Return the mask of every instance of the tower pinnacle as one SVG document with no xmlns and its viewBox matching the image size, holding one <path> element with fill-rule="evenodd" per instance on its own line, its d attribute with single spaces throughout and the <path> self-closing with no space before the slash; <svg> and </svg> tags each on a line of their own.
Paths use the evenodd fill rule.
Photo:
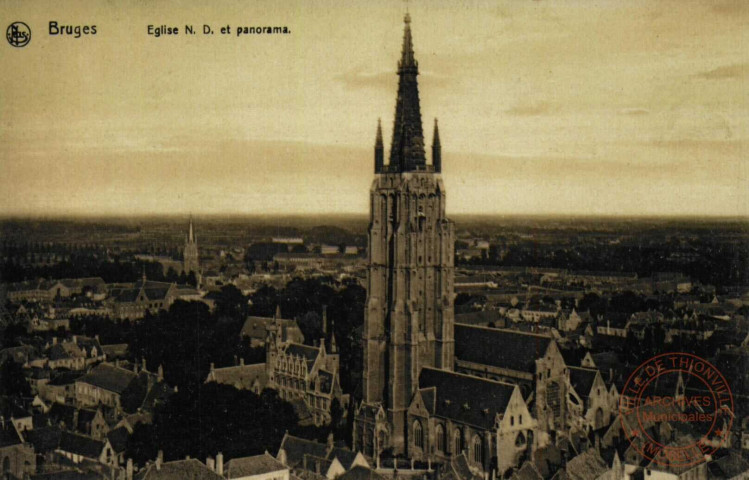
<svg viewBox="0 0 749 480">
<path fill-rule="evenodd" d="M 381 122 L 379 118 L 378 120 L 375 147 L 374 154 L 375 152 L 375 173 L 381 173 L 383 169 L 384 161 L 384 148 L 382 135 Z"/>
<path fill-rule="evenodd" d="M 438 121 L 435 117 L 432 150 L 432 161 L 435 173 L 441 173 L 441 145 L 439 136 Z"/>
</svg>

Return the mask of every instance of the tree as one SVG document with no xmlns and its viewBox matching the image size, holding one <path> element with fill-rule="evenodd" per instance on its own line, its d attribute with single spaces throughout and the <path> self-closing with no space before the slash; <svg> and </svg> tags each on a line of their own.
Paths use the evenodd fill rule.
<svg viewBox="0 0 749 480">
<path fill-rule="evenodd" d="M 274 390 L 264 390 L 260 396 L 246 390 L 238 390 L 234 387 L 211 382 L 180 390 L 169 398 L 162 408 L 154 416 L 153 430 L 154 444 L 163 447 L 166 459 L 183 458 L 187 455 L 201 458 L 221 452 L 228 458 L 258 454 L 266 450 L 273 451 L 277 450 L 286 431 L 296 431 L 298 420 L 291 405 L 281 400 Z M 151 447 L 141 435 L 128 445 L 128 456 L 149 458 L 147 454 L 153 454 Z"/>
<path fill-rule="evenodd" d="M 21 366 L 10 359 L 6 359 L 0 366 L 0 395 L 20 397 L 31 397 L 30 387 L 27 381 Z"/>
</svg>

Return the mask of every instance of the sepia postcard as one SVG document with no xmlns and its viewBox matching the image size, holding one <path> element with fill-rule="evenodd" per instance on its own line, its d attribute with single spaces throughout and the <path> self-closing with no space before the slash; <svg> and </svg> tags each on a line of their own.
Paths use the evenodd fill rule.
<svg viewBox="0 0 749 480">
<path fill-rule="evenodd" d="M 0 92 L 0 476 L 10 479 L 481 480 L 700 480 L 749 478 L 749 4 L 743 0 L 384 0 L 250 0 L 96 1 L 0 0 L 0 64 L 5 75 Z"/>
</svg>

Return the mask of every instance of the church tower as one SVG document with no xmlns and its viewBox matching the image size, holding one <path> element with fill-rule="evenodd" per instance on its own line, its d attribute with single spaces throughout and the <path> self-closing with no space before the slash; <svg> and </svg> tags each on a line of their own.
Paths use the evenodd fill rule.
<svg viewBox="0 0 749 480">
<path fill-rule="evenodd" d="M 375 177 L 370 192 L 368 284 L 363 338 L 364 350 L 363 401 L 357 413 L 354 435 L 355 447 L 373 457 L 389 447 L 394 454 L 405 453 L 408 434 L 406 414 L 422 368 L 428 367 L 452 370 L 454 347 L 453 333 L 454 227 L 445 214 L 446 195 L 441 176 L 441 146 L 435 120 L 431 165 L 426 162 L 417 80 L 418 64 L 414 56 L 409 14 L 406 14 L 401 58 L 398 64 L 399 80 L 392 139 L 388 164 L 384 164 L 384 150 L 381 126 L 378 122 L 374 154 Z"/>
<path fill-rule="evenodd" d="M 183 270 L 188 275 L 191 271 L 195 273 L 196 277 L 199 275 L 198 247 L 196 237 L 194 234 L 192 218 L 191 216 L 189 226 L 189 230 L 183 253 Z"/>
</svg>

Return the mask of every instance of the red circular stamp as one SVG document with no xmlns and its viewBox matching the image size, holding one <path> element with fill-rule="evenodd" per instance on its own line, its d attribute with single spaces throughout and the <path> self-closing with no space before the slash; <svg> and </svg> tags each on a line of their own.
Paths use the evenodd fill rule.
<svg viewBox="0 0 749 480">
<path fill-rule="evenodd" d="M 623 430 L 632 447 L 644 457 L 658 464 L 676 469 L 689 467 L 702 462 L 718 449 L 729 446 L 729 438 L 734 412 L 733 397 L 725 377 L 711 364 L 698 356 L 686 353 L 675 352 L 657 355 L 644 362 L 630 375 L 620 395 L 619 410 Z"/>
</svg>

